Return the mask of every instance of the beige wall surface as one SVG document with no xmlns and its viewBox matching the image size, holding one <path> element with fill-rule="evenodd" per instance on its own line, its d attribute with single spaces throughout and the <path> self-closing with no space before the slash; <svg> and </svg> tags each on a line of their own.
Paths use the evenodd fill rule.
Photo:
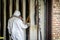
<svg viewBox="0 0 60 40">
<path fill-rule="evenodd" d="M 60 40 L 60 0 L 52 0 L 52 40 Z"/>
</svg>

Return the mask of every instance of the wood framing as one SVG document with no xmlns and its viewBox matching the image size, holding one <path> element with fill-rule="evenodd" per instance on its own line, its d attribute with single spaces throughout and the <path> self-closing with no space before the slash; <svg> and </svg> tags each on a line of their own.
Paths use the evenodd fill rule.
<svg viewBox="0 0 60 40">
<path fill-rule="evenodd" d="M 19 10 L 19 0 L 16 0 L 16 10 Z"/>
<path fill-rule="evenodd" d="M 4 40 L 6 40 L 6 0 L 4 0 L 4 26 L 3 30 L 5 30 L 3 32 Z"/>
<path fill-rule="evenodd" d="M 29 9 L 30 13 L 30 40 L 37 40 L 37 25 L 36 27 L 35 22 L 34 18 L 35 20 L 34 14 L 35 16 L 35 0 L 30 0 L 30 5 L 29 3 L 30 7 L 30 11 Z"/>
<path fill-rule="evenodd" d="M 11 0 L 10 0 L 9 11 L 10 15 L 9 13 L 10 17 L 12 16 L 12 10 L 13 4 L 12 6 L 13 1 Z"/>
</svg>

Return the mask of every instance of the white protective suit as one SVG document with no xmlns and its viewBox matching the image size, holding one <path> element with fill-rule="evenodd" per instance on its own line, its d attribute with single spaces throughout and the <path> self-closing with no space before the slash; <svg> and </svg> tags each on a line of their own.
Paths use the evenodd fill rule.
<svg viewBox="0 0 60 40">
<path fill-rule="evenodd" d="M 25 35 L 24 31 L 27 27 L 27 25 L 26 25 L 18 18 L 17 17 L 15 21 L 14 19 L 13 25 L 12 34 L 12 38 L 13 36 L 14 40 L 16 39 L 17 40 L 25 40 L 24 37 L 24 33 Z"/>
<path fill-rule="evenodd" d="M 16 17 L 11 17 L 8 21 L 8 30 L 10 35 L 12 32 L 12 27 L 13 21 L 15 18 Z"/>
<path fill-rule="evenodd" d="M 12 29 L 13 25 L 12 27 L 13 21 L 15 18 L 16 17 L 11 17 L 8 21 L 8 26 L 9 36 L 9 40 L 13 39 L 11 37 Z"/>
<path fill-rule="evenodd" d="M 21 13 L 17 10 L 16 10 L 13 15 L 8 21 L 8 30 L 10 35 L 12 31 L 12 27 L 13 21 L 14 21 L 16 17 L 14 16 L 19 16 L 20 14 Z M 17 15 L 17 13 L 18 13 L 18 14 Z"/>
<path fill-rule="evenodd" d="M 19 11 L 15 11 L 14 14 L 15 17 L 12 17 L 11 20 L 12 20 L 10 24 L 8 24 L 8 29 L 10 34 L 11 32 L 11 36 L 13 40 L 26 40 L 24 39 L 25 37 L 24 34 L 25 36 L 25 32 L 24 32 L 27 27 L 28 27 L 25 23 L 24 25 L 23 21 L 19 18 L 15 16 L 19 16 L 20 14 L 20 12 Z M 9 25 L 10 25 L 10 26 L 9 27 Z M 10 28 L 11 28 L 11 29 L 10 30 Z"/>
</svg>

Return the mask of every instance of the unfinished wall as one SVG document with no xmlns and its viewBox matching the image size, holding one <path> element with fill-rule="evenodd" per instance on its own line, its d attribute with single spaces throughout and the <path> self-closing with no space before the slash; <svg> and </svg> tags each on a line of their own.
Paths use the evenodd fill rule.
<svg viewBox="0 0 60 40">
<path fill-rule="evenodd" d="M 44 15 L 45 17 L 44 12 L 44 1 L 42 0 L 38 0 L 40 1 L 39 4 L 40 4 L 39 9 L 39 19 L 40 17 L 39 24 L 39 40 L 44 40 L 44 36 L 45 32 L 44 34 L 44 26 L 45 28 L 44 23 L 45 25 L 44 21 L 45 23 L 44 17 L 45 19 Z"/>
<path fill-rule="evenodd" d="M 35 25 L 35 21 L 34 18 L 35 20 L 34 14 L 35 16 L 35 0 L 30 0 L 30 40 L 37 40 L 37 26 Z"/>
<path fill-rule="evenodd" d="M 4 39 L 5 40 L 10 40 L 9 37 L 7 28 L 8 20 L 12 15 L 16 9 L 21 11 L 23 9 L 19 9 L 23 7 L 21 7 L 21 2 L 20 1 L 22 0 L 0 0 L 1 4 L 1 8 L 0 6 L 1 10 L 1 16 L 2 14 L 1 19 L 1 33 L 2 37 L 4 37 Z M 22 12 L 22 14 L 23 14 L 23 13 Z M 6 34 L 7 34 L 7 35 L 6 36 Z M 3 38 L 2 38 L 2 39 L 3 39 Z"/>
</svg>

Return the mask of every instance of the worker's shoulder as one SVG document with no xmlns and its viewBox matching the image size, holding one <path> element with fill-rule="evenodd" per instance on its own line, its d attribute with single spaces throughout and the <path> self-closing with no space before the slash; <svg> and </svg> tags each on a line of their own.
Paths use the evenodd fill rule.
<svg viewBox="0 0 60 40">
<path fill-rule="evenodd" d="M 7 20 L 10 21 L 12 19 L 10 18 Z"/>
<path fill-rule="evenodd" d="M 16 22 L 20 22 L 22 20 L 18 18 L 17 18 L 13 21 Z"/>
<path fill-rule="evenodd" d="M 8 21 L 12 21 L 14 18 L 15 17 L 11 17 L 11 19 L 10 17 Z"/>
</svg>

